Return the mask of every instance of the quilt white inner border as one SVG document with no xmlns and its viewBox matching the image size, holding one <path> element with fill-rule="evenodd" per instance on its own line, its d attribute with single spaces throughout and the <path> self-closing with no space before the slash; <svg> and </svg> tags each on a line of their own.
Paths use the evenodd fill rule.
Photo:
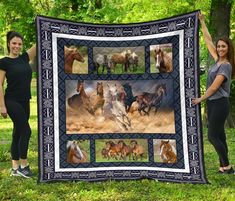
<svg viewBox="0 0 235 201">
<path fill-rule="evenodd" d="M 158 34 L 140 36 L 128 37 L 98 37 L 84 36 L 64 34 L 52 33 L 52 41 L 53 63 L 53 73 L 54 109 L 54 139 L 55 151 L 54 149 L 55 157 L 55 172 L 69 172 L 92 171 L 96 171 L 119 170 L 142 170 L 157 171 L 176 172 L 189 173 L 189 167 L 188 146 L 187 137 L 186 120 L 185 97 L 184 74 L 184 44 L 183 46 L 184 38 L 184 30 L 180 30 L 176 31 Z M 58 74 L 57 42 L 57 38 L 62 38 L 82 40 L 107 41 L 119 41 L 142 40 L 159 38 L 161 37 L 174 36 L 179 35 L 179 68 L 180 90 L 180 99 L 182 127 L 182 134 L 183 146 L 184 160 L 185 168 L 183 169 L 166 168 L 160 167 L 142 167 L 134 166 L 106 167 L 82 168 L 61 168 L 60 165 L 59 131 L 59 111 Z"/>
</svg>

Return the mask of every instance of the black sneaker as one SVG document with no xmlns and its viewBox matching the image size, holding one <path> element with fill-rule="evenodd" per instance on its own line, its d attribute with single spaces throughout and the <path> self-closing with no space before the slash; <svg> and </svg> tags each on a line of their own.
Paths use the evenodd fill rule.
<svg viewBox="0 0 235 201">
<path fill-rule="evenodd" d="M 18 169 L 14 170 L 15 169 L 11 169 L 11 173 L 10 176 L 22 176 L 18 173 Z"/>
<path fill-rule="evenodd" d="M 29 178 L 30 177 L 33 175 L 31 170 L 30 169 L 29 165 L 23 168 L 19 167 L 19 171 L 27 177 Z M 22 174 L 22 176 L 23 176 L 23 175 Z"/>
<path fill-rule="evenodd" d="M 16 170 L 12 169 L 11 172 L 11 176 L 21 176 L 25 178 L 31 178 L 29 176 L 25 175 L 25 172 L 21 171 L 23 170 L 19 168 Z"/>
</svg>

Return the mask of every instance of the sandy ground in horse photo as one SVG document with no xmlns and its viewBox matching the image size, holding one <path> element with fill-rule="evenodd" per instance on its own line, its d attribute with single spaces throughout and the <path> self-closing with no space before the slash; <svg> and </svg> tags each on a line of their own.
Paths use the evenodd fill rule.
<svg viewBox="0 0 235 201">
<path fill-rule="evenodd" d="M 140 115 L 138 111 L 134 111 L 133 113 L 128 113 L 128 117 L 130 118 L 131 122 L 131 126 L 130 130 L 123 130 L 123 128 L 119 127 L 118 123 L 111 119 L 110 118 L 106 119 L 101 113 L 101 111 L 99 111 L 94 115 L 89 114 L 83 107 L 79 110 L 75 110 L 67 106 L 66 113 L 66 134 L 75 134 L 98 133 L 160 133 L 175 134 L 174 111 L 170 111 L 166 112 L 159 110 L 156 114 L 152 111 L 149 116 L 145 115 Z"/>
</svg>

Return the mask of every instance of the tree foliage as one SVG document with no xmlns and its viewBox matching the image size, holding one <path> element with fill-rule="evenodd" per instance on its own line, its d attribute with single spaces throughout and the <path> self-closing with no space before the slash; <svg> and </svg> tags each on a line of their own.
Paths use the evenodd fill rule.
<svg viewBox="0 0 235 201">
<path fill-rule="evenodd" d="M 42 15 L 64 19 L 83 22 L 96 23 L 132 23 L 156 20 L 166 18 L 200 9 L 205 12 L 207 19 L 210 14 L 210 10 L 211 0 L 159 0 L 155 1 L 149 0 L 23 0 L 19 1 L 11 0 L 5 0 L 0 2 L 0 34 L 1 36 L 0 43 L 4 44 L 6 31 L 14 29 L 25 35 L 25 46 L 26 48 L 36 41 L 35 23 L 34 23 L 36 15 Z M 234 38 L 235 32 L 235 19 L 235 14 L 231 12 L 231 34 Z M 232 4 L 233 0 L 225 0 Z M 215 0 L 214 2 L 219 2 Z"/>
</svg>

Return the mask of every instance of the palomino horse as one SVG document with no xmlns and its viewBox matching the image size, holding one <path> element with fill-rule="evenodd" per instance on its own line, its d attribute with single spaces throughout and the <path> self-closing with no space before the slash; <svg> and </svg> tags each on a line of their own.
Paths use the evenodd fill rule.
<svg viewBox="0 0 235 201">
<path fill-rule="evenodd" d="M 77 141 L 73 140 L 74 141 L 68 141 L 67 144 L 67 162 L 70 163 L 84 163 L 88 161 L 88 157 L 86 152 L 83 150 L 81 150 L 79 146 Z"/>
<path fill-rule="evenodd" d="M 168 52 L 163 51 L 161 48 L 157 48 L 156 50 L 155 48 L 155 63 L 156 69 L 158 69 L 160 73 L 171 72 L 172 70 L 172 52 L 166 53 Z"/>
<path fill-rule="evenodd" d="M 73 65 L 75 59 L 76 60 L 80 62 L 84 63 L 85 60 L 84 59 L 80 52 L 79 52 L 77 48 L 67 48 L 65 45 L 64 47 L 64 55 L 65 69 L 65 73 L 72 73 L 72 69 Z"/>
<path fill-rule="evenodd" d="M 176 163 L 177 161 L 176 150 L 174 146 L 170 144 L 169 140 L 165 141 L 166 140 L 161 140 L 160 147 L 160 157 L 161 157 L 163 162 L 166 163 Z"/>
<path fill-rule="evenodd" d="M 103 107 L 105 102 L 104 97 L 103 83 L 101 82 L 97 82 L 97 88 L 96 86 L 97 92 L 97 96 L 94 106 L 94 112 L 98 109 L 100 108 L 102 111 L 102 115 L 103 113 Z"/>
<path fill-rule="evenodd" d="M 155 93 L 144 92 L 143 94 L 137 96 L 136 100 L 139 106 L 138 105 L 138 110 L 141 116 L 143 114 L 141 113 L 143 110 L 144 114 L 145 114 L 149 115 L 151 108 L 154 107 L 155 109 L 155 115 L 158 109 L 161 105 L 163 97 L 163 95 L 167 95 L 166 90 L 166 84 L 159 84 L 161 85 L 157 85 L 155 89 Z M 147 110 L 147 111 L 145 110 L 146 108 Z"/>
<path fill-rule="evenodd" d="M 116 86 L 111 86 L 107 85 L 108 87 L 108 92 L 106 96 L 106 110 L 103 111 L 110 114 L 105 114 L 103 115 L 108 116 L 112 119 L 114 119 L 117 124 L 121 129 L 126 131 L 131 129 L 131 122 L 128 116 L 127 115 L 124 104 L 120 101 L 118 99 L 118 94 L 119 96 L 118 90 L 116 84 L 114 85 Z"/>
</svg>

